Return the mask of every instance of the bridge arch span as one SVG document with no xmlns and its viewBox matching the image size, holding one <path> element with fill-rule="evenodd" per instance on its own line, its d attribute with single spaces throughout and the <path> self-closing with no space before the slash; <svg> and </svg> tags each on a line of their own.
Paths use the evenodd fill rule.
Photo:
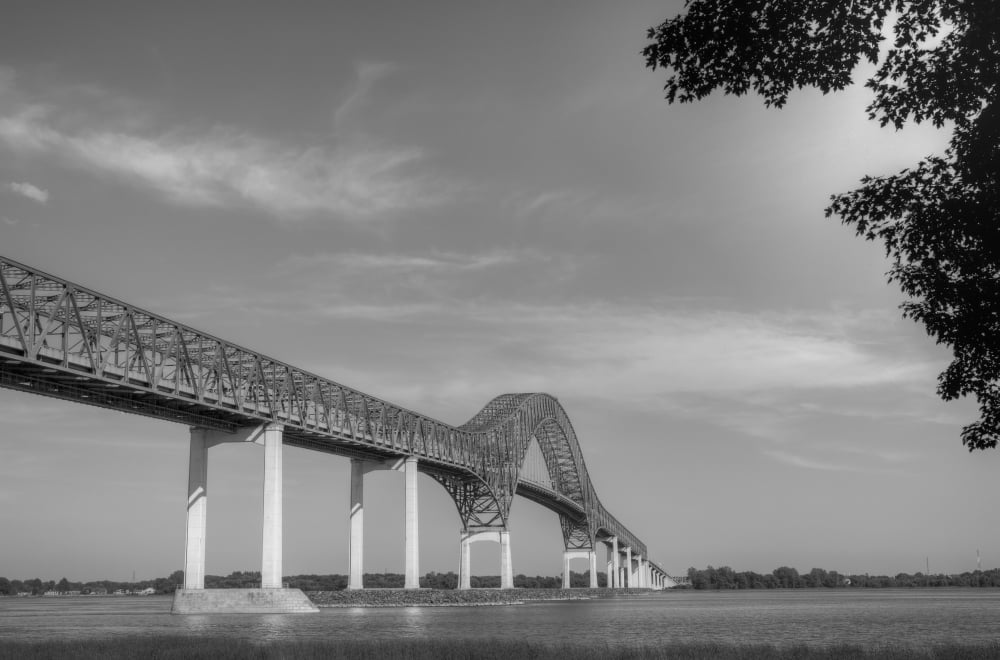
<svg viewBox="0 0 1000 660">
<path fill-rule="evenodd" d="M 458 429 L 472 435 L 474 444 L 484 448 L 489 456 L 480 467 L 480 476 L 495 497 L 503 525 L 507 523 L 514 494 L 524 495 L 559 514 L 566 549 L 592 548 L 599 538 L 615 536 L 626 545 L 645 555 L 645 546 L 602 506 L 590 479 L 577 436 L 568 415 L 555 397 L 544 393 L 508 393 L 496 397 Z M 522 481 L 524 462 L 532 439 L 536 440 L 543 457 L 552 487 L 550 492 L 539 486 Z"/>
</svg>

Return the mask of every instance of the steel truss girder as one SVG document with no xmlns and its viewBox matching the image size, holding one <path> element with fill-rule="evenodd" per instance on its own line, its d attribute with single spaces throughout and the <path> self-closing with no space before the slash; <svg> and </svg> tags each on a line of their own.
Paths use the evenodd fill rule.
<svg viewBox="0 0 1000 660">
<path fill-rule="evenodd" d="M 573 427 L 557 400 L 546 394 L 505 394 L 492 400 L 465 425 L 454 427 L 19 263 L 0 257 L 0 386 L 200 426 L 230 430 L 241 424 L 263 421 L 279 422 L 311 448 L 357 455 L 416 456 L 451 493 L 465 526 L 506 526 L 513 497 L 521 487 L 520 473 L 531 438 L 537 439 L 551 482 L 551 490 L 531 486 L 532 498 L 561 513 L 582 510 L 591 542 L 598 534 L 618 536 L 621 541 L 646 556 L 645 546 L 602 506 L 591 483 Z M 574 527 L 563 534 L 568 544 L 581 542 L 582 534 Z"/>
<path fill-rule="evenodd" d="M 580 520 L 574 519 L 564 514 L 559 514 L 560 524 L 563 535 L 565 550 L 595 550 L 595 534 L 589 519 Z"/>
<path fill-rule="evenodd" d="M 463 531 L 467 531 L 471 528 L 495 528 L 506 529 L 509 508 L 496 498 L 491 489 L 481 479 L 442 474 L 431 474 L 448 492 L 456 506 L 462 523 Z"/>
</svg>

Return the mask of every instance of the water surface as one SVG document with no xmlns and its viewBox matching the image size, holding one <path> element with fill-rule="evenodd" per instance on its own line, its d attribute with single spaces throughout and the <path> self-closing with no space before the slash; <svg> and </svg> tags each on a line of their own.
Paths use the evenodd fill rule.
<svg viewBox="0 0 1000 660">
<path fill-rule="evenodd" d="M 533 602 L 522 605 L 477 607 L 329 608 L 314 614 L 262 614 L 170 615 L 170 597 L 115 597 L 0 598 L 0 640 L 94 639 L 121 636 L 150 636 L 169 635 L 231 637 L 264 643 L 282 639 L 520 639 L 534 642 L 627 645 L 658 645 L 699 642 L 774 644 L 780 646 L 803 644 L 814 646 L 849 643 L 869 646 L 891 644 L 914 647 L 942 643 L 982 644 L 1000 641 L 1000 589 L 937 589 L 883 590 L 762 590 L 715 592 L 685 590 L 618 598 L 571 601 Z"/>
</svg>

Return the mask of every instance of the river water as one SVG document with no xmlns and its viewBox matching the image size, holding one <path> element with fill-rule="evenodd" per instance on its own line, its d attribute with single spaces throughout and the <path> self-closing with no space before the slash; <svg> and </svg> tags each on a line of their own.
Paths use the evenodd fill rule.
<svg viewBox="0 0 1000 660">
<path fill-rule="evenodd" d="M 891 644 L 913 647 L 943 643 L 979 644 L 1000 641 L 1000 589 L 931 589 L 881 590 L 872 589 L 743 591 L 711 592 L 686 590 L 608 599 L 527 603 L 523 605 L 478 607 L 324 608 L 317 614 L 281 615 L 170 615 L 170 597 L 117 597 L 0 598 L 0 639 L 38 640 L 173 635 L 228 637 L 263 642 L 284 639 L 516 639 L 548 643 L 647 645 L 704 642 L 818 646 L 847 643 L 867 646 Z"/>
</svg>

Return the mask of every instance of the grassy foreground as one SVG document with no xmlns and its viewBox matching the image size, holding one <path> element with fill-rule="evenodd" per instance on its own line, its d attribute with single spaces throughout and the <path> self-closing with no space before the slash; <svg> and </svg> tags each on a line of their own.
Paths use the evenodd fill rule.
<svg viewBox="0 0 1000 660">
<path fill-rule="evenodd" d="M 766 645 L 724 645 L 708 643 L 670 645 L 663 647 L 586 647 L 563 644 L 544 645 L 512 640 L 406 640 L 282 641 L 259 645 L 244 641 L 228 639 L 179 637 L 120 638 L 112 640 L 26 642 L 0 640 L 0 660 L 84 659 L 121 660 L 129 659 L 262 660 L 338 660 L 343 659 L 376 660 L 532 660 L 572 658 L 576 660 L 712 660 L 749 659 L 898 660 L 916 658 L 983 660 L 1000 657 L 1000 643 L 978 646 L 944 645 L 912 649 L 888 646 L 874 648 L 851 645 L 816 648 L 801 646 L 782 648 Z"/>
</svg>

